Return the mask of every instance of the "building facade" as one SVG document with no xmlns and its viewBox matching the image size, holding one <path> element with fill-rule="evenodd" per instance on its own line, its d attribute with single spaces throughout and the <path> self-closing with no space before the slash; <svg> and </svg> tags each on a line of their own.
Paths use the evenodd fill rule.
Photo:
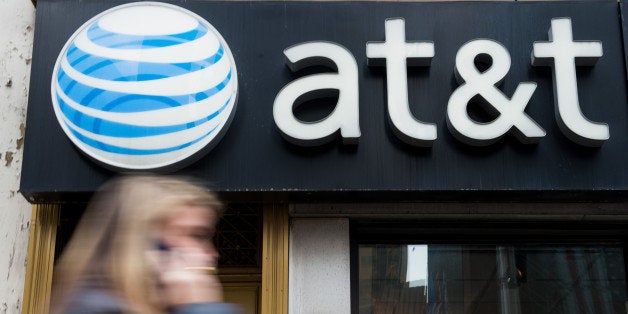
<svg viewBox="0 0 628 314">
<path fill-rule="evenodd" d="M 223 259 L 219 272 L 228 300 L 244 304 L 251 313 L 625 313 L 628 169 L 622 160 L 628 144 L 628 117 L 622 3 L 610 1 L 580 2 L 460 2 L 448 3 L 332 2 L 182 2 L 131 4 L 127 1 L 38 1 L 27 131 L 7 138 L 6 169 L 20 162 L 21 135 L 26 142 L 19 190 L 33 206 L 33 210 L 18 196 L 6 196 L 12 218 L 1 221 L 12 239 L 7 267 L 12 284 L 6 312 L 18 311 L 24 283 L 24 314 L 47 308 L 55 262 L 92 192 L 109 178 L 126 171 L 162 171 L 204 178 L 229 206 L 217 240 Z M 10 69 L 2 91 L 9 93 L 27 82 L 29 38 L 33 32 L 31 3 L 13 2 L 21 29 L 10 31 L 5 59 L 21 66 L 23 71 Z M 136 30 L 133 15 L 147 7 L 163 13 L 158 27 Z M 16 96 L 8 93 L 18 131 L 25 118 L 26 86 Z M 22 267 L 29 233 L 28 267 L 24 276 L 10 270 Z M 180 113 L 188 107 L 200 107 L 199 111 Z M 149 10 L 141 17 L 150 24 Z M 19 172 L 8 175 L 18 181 Z"/>
</svg>

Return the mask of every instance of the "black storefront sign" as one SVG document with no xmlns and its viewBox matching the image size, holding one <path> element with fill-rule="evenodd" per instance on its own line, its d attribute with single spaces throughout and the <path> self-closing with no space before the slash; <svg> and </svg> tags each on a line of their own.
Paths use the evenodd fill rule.
<svg viewBox="0 0 628 314">
<path fill-rule="evenodd" d="M 223 2 L 184 1 L 171 3 L 190 10 L 208 21 L 221 33 L 231 50 L 238 70 L 239 90 L 237 107 L 231 124 L 220 143 L 201 159 L 174 173 L 204 178 L 216 192 L 258 199 L 292 199 L 447 200 L 495 198 L 502 194 L 509 199 L 613 199 L 624 196 L 628 190 L 628 170 L 624 157 L 628 147 L 628 113 L 624 56 L 619 5 L 614 2 L 476 2 L 437 3 L 321 2 Z M 21 188 L 22 193 L 33 202 L 53 201 L 68 195 L 85 195 L 116 173 L 103 167 L 80 152 L 64 134 L 54 114 L 50 94 L 51 77 L 56 58 L 69 37 L 86 21 L 103 11 L 126 2 L 120 1 L 53 1 L 39 0 L 37 10 L 37 21 Z M 355 59 L 357 66 L 360 135 L 356 143 L 346 145 L 337 133 L 330 142 L 304 148 L 285 139 L 273 119 L 273 103 L 281 89 L 302 76 L 335 70 L 317 66 L 293 72 L 286 66 L 284 50 L 295 45 L 314 41 L 332 42 L 344 46 Z M 513 132 L 490 144 L 475 147 L 456 136 L 447 122 L 448 101 L 464 82 L 455 79 L 456 55 L 464 45 L 478 39 L 487 39 L 504 47 L 511 58 L 511 67 L 496 88 L 509 99 L 522 82 L 534 82 L 536 86 L 525 107 L 525 114 L 546 132 L 532 143 L 519 140 Z M 594 65 L 576 67 L 579 105 L 585 118 L 608 125 L 609 138 L 590 145 L 571 139 L 556 121 L 552 66 L 531 66 L 533 42 L 547 42 L 552 19 L 570 18 L 574 41 L 600 41 L 604 52 Z M 407 81 L 410 110 L 415 118 L 435 126 L 437 138 L 427 147 L 417 146 L 397 135 L 387 112 L 387 81 L 385 67 L 368 66 L 366 42 L 384 42 L 386 19 L 403 18 L 406 41 L 433 41 L 434 54 L 429 65 L 408 68 Z M 336 101 L 333 90 L 328 98 L 309 100 L 296 113 L 297 118 L 313 122 L 330 114 Z M 500 116 L 481 108 L 485 101 L 473 94 L 466 109 L 473 120 L 489 123 Z M 475 62 L 484 71 L 489 62 Z"/>
</svg>

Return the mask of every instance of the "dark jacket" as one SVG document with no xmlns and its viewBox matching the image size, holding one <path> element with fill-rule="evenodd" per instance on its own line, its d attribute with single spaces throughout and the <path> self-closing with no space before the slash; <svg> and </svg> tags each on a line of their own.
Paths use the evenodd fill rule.
<svg viewBox="0 0 628 314">
<path fill-rule="evenodd" d="M 83 289 L 70 301 L 63 312 L 63 314 L 122 314 L 128 311 L 128 306 L 121 300 L 112 295 L 105 290 L 99 289 Z M 242 308 L 234 304 L 226 303 L 198 303 L 196 304 L 188 304 L 174 308 L 169 312 L 172 314 L 244 314 Z"/>
</svg>

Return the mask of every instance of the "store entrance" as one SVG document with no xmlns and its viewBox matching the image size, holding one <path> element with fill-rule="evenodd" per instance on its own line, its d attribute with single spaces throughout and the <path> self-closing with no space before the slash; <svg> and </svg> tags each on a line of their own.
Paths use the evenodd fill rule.
<svg viewBox="0 0 628 314">
<path fill-rule="evenodd" d="M 221 256 L 218 267 L 218 275 L 223 285 L 225 301 L 241 304 L 250 314 L 288 314 L 288 205 L 281 203 L 228 203 L 226 211 L 218 227 L 219 231 L 215 238 L 217 248 Z M 85 203 L 66 203 L 60 204 L 41 204 L 33 205 L 30 232 L 27 267 L 22 308 L 22 314 L 41 313 L 48 313 L 49 309 L 55 261 L 59 256 L 69 239 L 85 208 Z"/>
</svg>

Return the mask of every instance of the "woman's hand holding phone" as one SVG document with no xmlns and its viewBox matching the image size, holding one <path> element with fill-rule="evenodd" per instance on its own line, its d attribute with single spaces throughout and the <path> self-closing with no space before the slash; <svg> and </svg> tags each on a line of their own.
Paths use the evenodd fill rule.
<svg viewBox="0 0 628 314">
<path fill-rule="evenodd" d="M 210 268 L 215 268 L 215 261 L 203 251 L 191 248 L 171 248 L 162 243 L 158 244 L 157 270 L 159 277 L 163 300 L 167 306 L 172 307 L 185 304 L 196 303 L 222 302 L 223 298 L 222 291 L 222 287 L 216 275 L 209 271 Z"/>
</svg>

